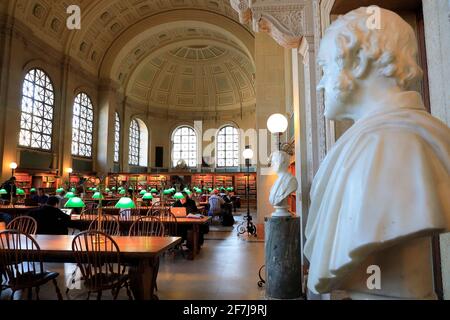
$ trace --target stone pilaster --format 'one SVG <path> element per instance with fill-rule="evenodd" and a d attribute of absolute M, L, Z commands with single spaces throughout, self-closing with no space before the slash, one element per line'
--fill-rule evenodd
<path fill-rule="evenodd" d="M 110 80 L 102 80 L 99 86 L 98 133 L 99 138 L 97 148 L 97 171 L 102 174 L 105 174 L 113 171 L 114 163 L 114 147 L 115 125 L 115 114 L 117 107 L 116 105 L 117 101 L 117 90 L 118 86 Z"/>

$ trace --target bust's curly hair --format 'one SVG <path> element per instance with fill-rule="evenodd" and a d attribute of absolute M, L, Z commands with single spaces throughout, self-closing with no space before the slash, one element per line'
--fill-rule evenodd
<path fill-rule="evenodd" d="M 345 15 L 338 18 L 328 29 L 327 33 L 332 32 L 337 34 L 336 42 L 339 54 L 336 61 L 342 70 L 348 70 L 354 67 L 352 64 L 356 59 L 360 59 L 361 65 L 364 67 L 360 75 L 361 76 L 366 72 L 369 66 L 373 66 L 382 75 L 386 77 L 395 79 L 399 87 L 406 90 L 422 77 L 423 73 L 417 62 L 417 56 L 418 50 L 415 33 L 411 26 L 406 23 L 400 16 L 393 12 L 385 9 L 379 8 L 380 20 L 380 28 L 370 28 L 368 23 L 374 13 L 366 7 L 363 7 L 352 11 Z M 344 86 L 352 88 L 353 79 L 350 76 Z"/>

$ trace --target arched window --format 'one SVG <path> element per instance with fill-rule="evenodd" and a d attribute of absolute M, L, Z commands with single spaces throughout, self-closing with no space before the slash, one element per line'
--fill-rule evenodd
<path fill-rule="evenodd" d="M 140 130 L 138 122 L 136 120 L 132 120 L 130 126 L 129 147 L 129 164 L 132 165 L 138 166 L 139 165 L 140 153 L 141 153 L 140 146 Z"/>
<path fill-rule="evenodd" d="M 240 158 L 239 151 L 239 130 L 232 126 L 226 126 L 219 130 L 217 137 L 217 167 L 238 167 Z"/>
<path fill-rule="evenodd" d="M 129 165 L 136 166 L 146 167 L 148 164 L 148 130 L 145 124 L 142 120 L 138 119 L 133 119 L 130 124 L 129 139 Z"/>
<path fill-rule="evenodd" d="M 115 116 L 115 135 L 114 154 L 114 162 L 119 162 L 120 156 L 119 158 L 120 146 L 120 119 L 118 114 L 116 111 Z"/>
<path fill-rule="evenodd" d="M 52 134 L 54 103 L 54 91 L 53 86 L 49 78 L 45 72 L 39 69 L 33 69 L 28 72 L 24 79 L 22 91 L 21 118 L 19 140 L 19 146 L 45 150 L 51 150 L 52 146 Z"/>
<path fill-rule="evenodd" d="M 197 167 L 197 136 L 196 132 L 192 128 L 185 126 L 176 129 L 175 130 L 172 137 L 172 161 L 173 167 L 176 167 L 179 161 L 184 160 L 189 167 Z"/>
<path fill-rule="evenodd" d="M 76 156 L 87 157 L 92 157 L 93 129 L 93 119 L 94 121 L 93 105 L 91 100 L 88 95 L 84 93 L 79 93 L 76 97 L 74 101 L 73 111 L 72 134 L 72 155 Z"/>

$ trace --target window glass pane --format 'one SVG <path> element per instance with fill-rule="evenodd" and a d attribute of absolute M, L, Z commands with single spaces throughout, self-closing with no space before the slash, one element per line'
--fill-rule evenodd
<path fill-rule="evenodd" d="M 137 120 L 132 120 L 132 121 L 130 125 L 129 148 L 129 164 L 132 165 L 138 166 L 140 157 L 141 149 L 140 151 L 141 146 L 140 141 L 141 136 L 140 135 L 140 128 L 138 123 Z"/>
<path fill-rule="evenodd" d="M 218 132 L 217 139 L 217 167 L 234 167 L 239 165 L 239 132 L 236 128 L 229 126 L 223 128 Z"/>
<path fill-rule="evenodd" d="M 181 127 L 177 128 L 173 134 L 172 145 L 172 163 L 173 167 L 177 166 L 179 160 L 184 160 L 189 167 L 197 167 L 197 137 L 196 133 L 192 128 L 188 127 Z"/>
<path fill-rule="evenodd" d="M 115 113 L 115 135 L 114 154 L 114 162 L 119 162 L 120 143 L 120 119 L 118 113 Z"/>
<path fill-rule="evenodd" d="M 73 109 L 72 132 L 72 154 L 76 156 L 88 157 L 92 157 L 93 127 L 93 105 L 91 99 L 84 93 L 80 93 L 75 97 Z"/>
<path fill-rule="evenodd" d="M 37 69 L 33 69 L 27 73 L 23 82 L 22 92 L 21 113 L 19 140 L 19 146 L 45 150 L 48 151 L 52 149 L 53 116 L 54 100 L 54 91 L 50 79 L 44 71 Z"/>

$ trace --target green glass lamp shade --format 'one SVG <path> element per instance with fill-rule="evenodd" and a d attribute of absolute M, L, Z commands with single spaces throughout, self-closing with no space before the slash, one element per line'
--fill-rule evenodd
<path fill-rule="evenodd" d="M 4 195 L 8 193 L 7 192 L 5 189 L 0 189 L 0 195 Z"/>
<path fill-rule="evenodd" d="M 60 193 L 64 191 L 64 189 L 62 188 L 58 188 L 57 190 L 56 188 L 56 193 Z M 34 189 L 30 190 L 31 191 Z"/>
<path fill-rule="evenodd" d="M 104 199 L 103 195 L 99 192 L 95 192 L 93 196 L 92 195 L 92 199 L 101 200 L 99 199 Z"/>
<path fill-rule="evenodd" d="M 212 188 L 208 188 L 208 191 L 211 192 L 214 190 Z"/>
<path fill-rule="evenodd" d="M 230 192 L 234 191 L 234 188 L 232 187 L 228 187 L 230 188 L 225 189 Z"/>
<path fill-rule="evenodd" d="M 113 192 L 114 191 L 116 190 L 116 187 L 113 187 L 111 188 Z"/>
<path fill-rule="evenodd" d="M 184 196 L 181 192 L 177 192 L 173 197 L 175 199 L 179 200 L 184 198 Z"/>
<path fill-rule="evenodd" d="M 132 199 L 127 197 L 124 197 L 120 199 L 115 206 L 115 208 L 126 209 L 132 209 L 136 208 L 135 204 Z"/>
<path fill-rule="evenodd" d="M 120 190 L 119 194 L 121 195 L 125 195 L 126 193 L 127 192 L 123 189 L 121 190 Z"/>
<path fill-rule="evenodd" d="M 169 195 L 173 192 L 169 189 L 165 190 L 163 192 L 164 195 Z"/>
<path fill-rule="evenodd" d="M 154 188 L 153 189 L 152 188 L 150 192 L 153 193 L 158 193 L 158 190 Z"/>
<path fill-rule="evenodd" d="M 153 199 L 153 195 L 150 193 L 145 193 L 142 198 L 144 200 L 151 200 Z"/>
<path fill-rule="evenodd" d="M 168 189 L 172 192 L 175 192 L 176 190 L 176 189 L 172 187 L 173 188 Z"/>
<path fill-rule="evenodd" d="M 99 190 L 96 188 L 92 188 L 91 191 L 97 192 Z"/>
<path fill-rule="evenodd" d="M 36 192 L 36 189 L 35 188 L 31 188 L 30 191 L 31 192 Z"/>
<path fill-rule="evenodd" d="M 66 202 L 65 207 L 68 208 L 84 208 L 85 206 L 85 205 L 82 199 L 77 197 L 72 197 Z"/>
<path fill-rule="evenodd" d="M 76 192 L 76 188 L 71 188 L 70 191 L 71 192 L 75 193 Z"/>
<path fill-rule="evenodd" d="M 22 196 L 25 195 L 25 191 L 22 189 L 17 189 L 16 191 L 16 195 Z"/>
<path fill-rule="evenodd" d="M 145 190 L 141 190 L 140 192 L 140 196 L 141 194 L 142 196 L 146 194 L 148 192 Z"/>
<path fill-rule="evenodd" d="M 105 191 L 107 193 L 109 193 L 111 190 L 108 188 L 106 188 Z"/>
<path fill-rule="evenodd" d="M 65 196 L 65 198 L 70 199 L 75 197 L 75 194 L 72 192 L 68 192 Z"/>

